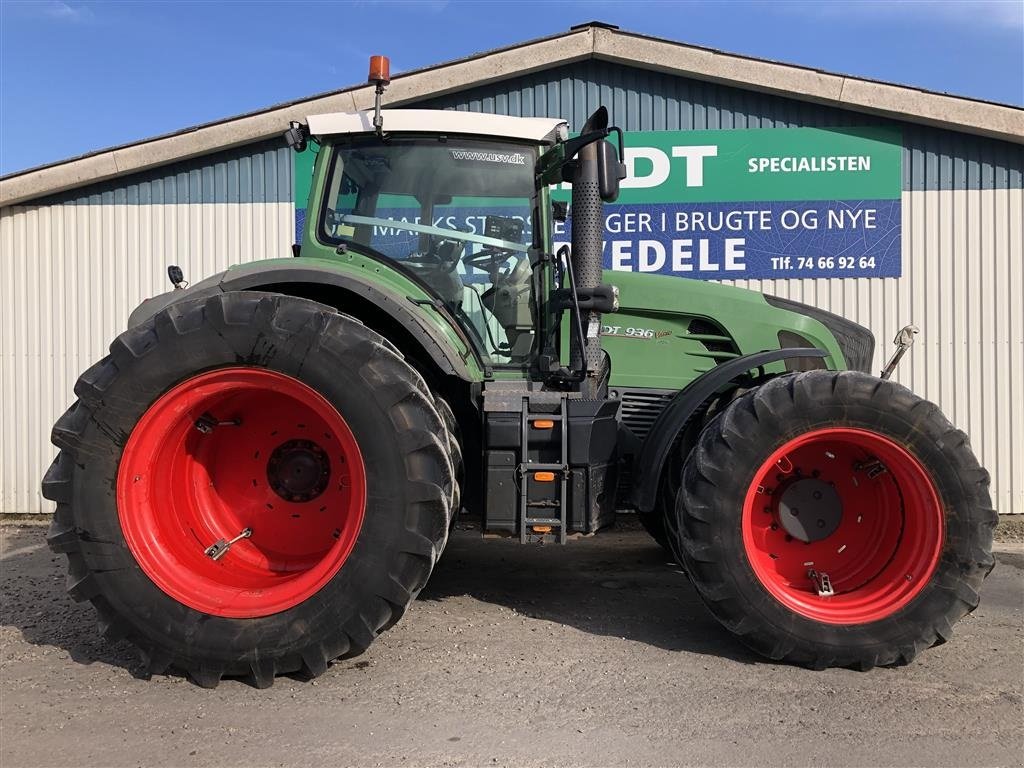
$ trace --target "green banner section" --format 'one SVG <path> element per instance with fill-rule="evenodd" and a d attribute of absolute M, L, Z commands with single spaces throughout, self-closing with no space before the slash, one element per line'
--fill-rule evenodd
<path fill-rule="evenodd" d="M 879 127 L 805 128 L 626 132 L 625 160 L 628 176 L 622 183 L 618 204 L 653 203 L 899 199 L 901 194 L 902 139 L 898 129 Z M 316 155 L 311 142 L 310 148 L 295 156 L 295 207 L 305 209 Z M 568 195 L 561 191 L 555 196 L 567 200 Z"/>
<path fill-rule="evenodd" d="M 306 209 L 311 186 L 313 171 L 319 146 L 310 140 L 305 151 L 293 153 L 294 159 L 293 173 L 294 195 L 294 204 L 297 209 Z"/>
<path fill-rule="evenodd" d="M 630 132 L 625 135 L 627 177 L 623 182 L 618 204 L 653 203 L 900 199 L 902 184 L 901 174 L 902 144 L 900 130 L 877 127 L 825 129 L 811 128 Z"/>

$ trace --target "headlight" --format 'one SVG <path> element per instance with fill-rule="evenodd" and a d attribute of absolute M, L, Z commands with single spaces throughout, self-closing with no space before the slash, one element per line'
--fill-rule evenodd
<path fill-rule="evenodd" d="M 834 336 L 842 352 L 849 369 L 870 373 L 875 343 L 872 333 L 866 328 L 845 318 L 809 305 L 772 296 L 765 295 L 765 300 L 772 306 L 813 318 L 823 324 Z M 790 343 L 782 346 L 792 346 Z M 780 333 L 780 345 L 782 341 Z"/>

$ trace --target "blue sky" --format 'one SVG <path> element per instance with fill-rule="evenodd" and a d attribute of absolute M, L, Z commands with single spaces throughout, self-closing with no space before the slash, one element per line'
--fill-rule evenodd
<path fill-rule="evenodd" d="M 1024 0 L 1002 0 L 826 3 L 783 0 L 760 2 L 529 2 L 460 2 L 453 0 L 330 3 L 292 2 L 77 2 L 73 0 L 0 0 L 0 173 L 7 173 L 363 81 L 369 53 L 384 53 L 392 58 L 392 74 L 563 31 L 586 20 L 600 19 L 634 31 L 735 52 L 1007 103 L 1024 104 Z"/>

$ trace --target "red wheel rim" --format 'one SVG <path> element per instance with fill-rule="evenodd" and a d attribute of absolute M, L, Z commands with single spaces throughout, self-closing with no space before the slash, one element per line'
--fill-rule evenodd
<path fill-rule="evenodd" d="M 144 572 L 167 595 L 196 610 L 223 617 L 252 618 L 287 610 L 310 598 L 337 573 L 351 552 L 362 524 L 367 496 L 363 458 L 348 424 L 324 397 L 297 379 L 261 368 L 233 367 L 203 373 L 180 383 L 153 403 L 134 428 L 122 454 L 117 481 L 118 514 L 127 545 Z M 252 535 L 236 540 L 217 560 L 205 551 L 217 541 L 234 539 L 248 527 Z"/>
<path fill-rule="evenodd" d="M 925 587 L 939 562 L 944 539 L 944 518 L 936 489 L 924 467 L 912 454 L 889 438 L 871 431 L 851 428 L 825 428 L 806 433 L 784 443 L 758 468 L 745 498 L 742 520 L 742 535 L 746 555 L 760 583 L 777 600 L 800 615 L 823 623 L 849 625 L 879 621 L 907 605 Z M 826 575 L 833 593 L 829 595 L 822 574 Z"/>

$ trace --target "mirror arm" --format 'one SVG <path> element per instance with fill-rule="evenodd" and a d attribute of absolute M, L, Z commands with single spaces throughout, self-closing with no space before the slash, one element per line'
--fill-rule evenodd
<path fill-rule="evenodd" d="M 560 183 L 564 180 L 563 175 L 563 169 L 583 147 L 608 136 L 610 129 L 600 129 L 582 134 L 558 145 L 539 159 L 535 175 L 536 185 L 540 187 Z M 621 131 L 616 128 L 610 130 L 619 131 L 621 145 Z"/>
<path fill-rule="evenodd" d="M 575 279 L 569 247 L 563 244 L 556 256 L 565 264 L 570 285 L 570 291 L 572 306 L 571 319 L 574 323 L 574 329 L 577 333 L 581 350 L 586 348 L 586 339 L 583 331 L 582 322 Z M 567 382 L 580 382 L 585 380 L 587 375 L 586 360 L 583 356 L 581 363 L 581 369 L 573 373 L 570 378 L 562 379 Z"/>
<path fill-rule="evenodd" d="M 612 127 L 607 129 L 608 133 L 614 133 L 617 135 L 618 151 L 620 162 L 625 163 L 624 150 L 624 135 L 622 129 L 616 126 Z"/>

